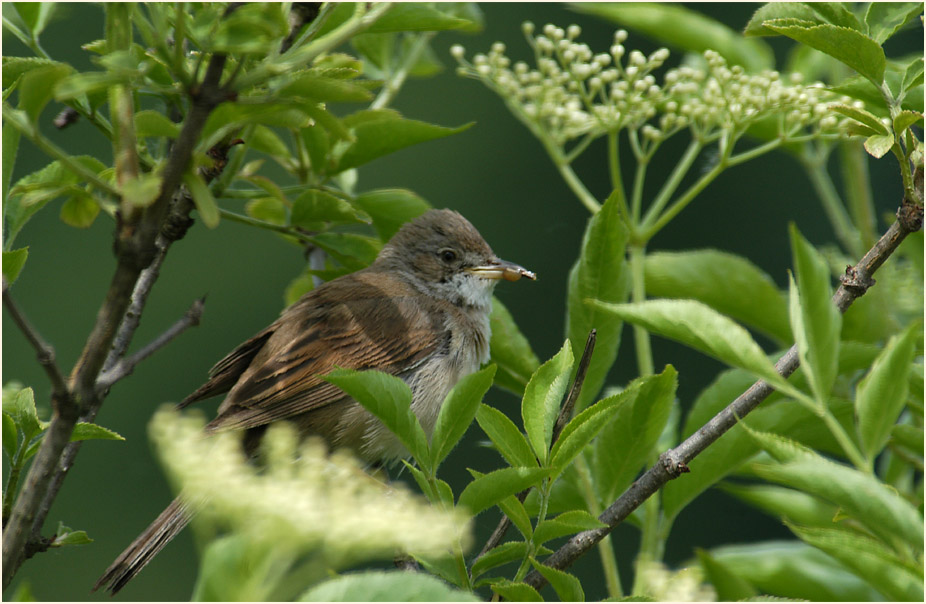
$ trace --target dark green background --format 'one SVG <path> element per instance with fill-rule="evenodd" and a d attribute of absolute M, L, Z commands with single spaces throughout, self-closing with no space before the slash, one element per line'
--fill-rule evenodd
<path fill-rule="evenodd" d="M 150 340 L 183 314 L 195 298 L 208 294 L 203 322 L 137 368 L 133 376 L 114 387 L 97 421 L 127 437 L 127 442 L 87 442 L 48 519 L 45 534 L 51 534 L 59 521 L 88 532 L 94 544 L 49 552 L 26 562 L 12 586 L 27 580 L 39 600 L 107 599 L 89 591 L 101 571 L 173 497 L 153 457 L 145 429 L 152 412 L 166 401 L 178 401 L 202 382 L 211 364 L 274 319 L 282 308 L 282 290 L 304 266 L 302 252 L 268 233 L 225 221 L 213 231 L 198 224 L 171 250 L 135 338 L 136 347 Z M 497 290 L 542 360 L 551 357 L 563 343 L 566 276 L 576 255 L 588 214 L 563 183 L 537 141 L 507 113 L 501 100 L 477 82 L 455 76 L 449 45 L 463 43 L 469 57 L 504 39 L 513 59 L 526 59 L 529 52 L 520 32 L 521 21 L 583 26 L 582 40 L 599 53 L 609 47 L 615 27 L 572 12 L 559 4 L 483 4 L 487 28 L 479 35 L 439 33 L 433 46 L 448 68 L 437 78 L 408 82 L 393 105 L 407 117 L 454 127 L 475 120 L 476 125 L 462 134 L 398 152 L 361 169 L 358 190 L 397 186 L 412 189 L 436 206 L 456 209 L 473 221 L 499 256 L 538 272 L 538 282 L 503 283 Z M 715 247 L 746 256 L 784 285 L 790 260 L 786 223 L 793 221 L 817 245 L 833 241 L 832 232 L 803 172 L 791 158 L 777 153 L 727 171 L 653 241 L 650 250 Z M 60 201 L 49 205 L 24 228 L 15 246 L 30 245 L 28 263 L 11 292 L 35 325 L 56 348 L 59 364 L 66 371 L 73 366 L 112 276 L 112 221 L 103 214 L 89 230 L 70 229 L 57 219 Z M 791 536 L 778 522 L 711 491 L 682 513 L 668 542 L 666 560 L 676 566 L 693 555 L 693 548 Z M 188 600 L 196 570 L 192 538 L 186 532 L 118 596 L 118 600 Z M 52 56 L 88 70 L 89 58 L 79 45 L 103 36 L 102 8 L 86 4 L 64 4 L 41 40 Z M 3 381 L 18 380 L 35 388 L 38 405 L 47 418 L 49 386 L 30 349 L 4 312 Z M 657 338 L 653 346 L 657 369 L 670 362 L 680 371 L 679 398 L 686 407 L 721 367 L 717 363 Z M 85 122 L 58 132 L 49 123 L 60 107 L 53 103 L 42 118 L 42 130 L 69 152 L 111 156 L 107 141 Z M 474 427 L 444 467 L 457 492 L 465 483 L 465 466 L 487 471 L 498 466 L 496 455 L 477 446 L 482 434 Z M 609 193 L 603 144 L 593 145 L 576 164 L 578 174 L 601 200 Z M 880 212 L 892 211 L 901 195 L 893 157 L 876 162 L 872 178 Z M 613 534 L 625 588 L 629 588 L 631 560 L 639 542 L 637 530 L 623 525 Z M 695 8 L 741 29 L 758 4 L 698 4 Z M 576 567 L 590 600 L 605 597 L 596 556 L 591 556 Z M 24 141 L 13 180 L 46 164 L 48 159 Z M 656 187 L 667 175 L 681 150 L 667 145 L 646 180 Z M 626 334 L 612 382 L 624 383 L 637 372 Z M 494 389 L 486 400 L 518 417 L 515 398 Z M 476 542 L 481 544 L 498 518 L 497 511 L 482 514 Z M 30 55 L 16 39 L 4 33 L 4 55 Z M 658 45 L 632 32 L 625 46 L 651 52 Z M 922 45 L 921 30 L 905 36 L 915 50 Z M 789 42 L 772 40 L 781 61 Z M 629 179 L 633 165 L 622 166 Z M 707 165 L 702 157 L 695 172 Z"/>

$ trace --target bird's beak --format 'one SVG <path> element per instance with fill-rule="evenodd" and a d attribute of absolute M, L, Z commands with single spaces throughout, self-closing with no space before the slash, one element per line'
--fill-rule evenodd
<path fill-rule="evenodd" d="M 487 264 L 475 267 L 465 268 L 466 272 L 488 279 L 504 279 L 510 281 L 516 281 L 523 277 L 532 280 L 536 280 L 536 275 L 532 272 L 516 264 L 495 258 Z"/>

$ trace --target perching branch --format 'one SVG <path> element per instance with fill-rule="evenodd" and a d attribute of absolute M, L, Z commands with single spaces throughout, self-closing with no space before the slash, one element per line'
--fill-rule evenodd
<path fill-rule="evenodd" d="M 581 392 L 597 339 L 597 329 L 592 329 L 588 335 L 584 351 L 579 363 L 575 379 L 564 404 L 561 408 L 553 429 L 551 443 L 556 443 L 563 429 L 571 417 L 576 402 Z M 474 561 L 477 560 L 491 550 L 498 546 L 511 524 L 511 520 L 507 515 L 503 515 L 494 531 Z M 523 503 L 530 489 L 526 489 L 517 495 L 518 499 Z"/>
<path fill-rule="evenodd" d="M 598 543 L 645 501 L 669 481 L 688 471 L 687 464 L 755 408 L 773 392 L 773 388 L 760 379 L 734 401 L 678 446 L 662 454 L 656 464 L 631 485 L 599 518 L 607 527 L 585 531 L 574 536 L 542 563 L 556 569 L 565 569 Z M 878 241 L 855 266 L 848 267 L 839 287 L 833 296 L 833 302 L 842 313 L 875 282 L 870 277 L 897 248 L 906 236 L 923 228 L 923 206 L 905 199 L 897 213 L 898 218 Z M 777 361 L 776 368 L 783 377 L 788 377 L 800 366 L 796 344 Z M 540 573 L 532 571 L 523 580 L 537 590 L 548 582 Z"/>

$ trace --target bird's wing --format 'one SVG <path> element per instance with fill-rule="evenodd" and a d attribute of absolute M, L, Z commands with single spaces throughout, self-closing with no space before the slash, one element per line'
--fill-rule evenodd
<path fill-rule="evenodd" d="M 388 292 L 347 279 L 344 283 L 332 282 L 329 287 L 291 307 L 269 328 L 272 332 L 219 408 L 219 416 L 210 424 L 210 428 L 252 428 L 295 416 L 346 399 L 342 390 L 320 378 L 337 367 L 360 370 L 375 368 L 396 375 L 401 375 L 422 363 L 440 348 L 449 346 L 450 333 L 446 331 L 443 313 L 436 309 L 423 313 L 419 299 L 406 290 Z M 337 290 L 341 287 L 352 287 L 349 297 Z"/>
<path fill-rule="evenodd" d="M 216 364 L 209 372 L 209 378 L 206 382 L 177 405 L 178 408 L 183 408 L 192 403 L 220 394 L 228 392 L 235 384 L 273 333 L 272 327 L 265 329 L 237 347 L 230 353 Z"/>

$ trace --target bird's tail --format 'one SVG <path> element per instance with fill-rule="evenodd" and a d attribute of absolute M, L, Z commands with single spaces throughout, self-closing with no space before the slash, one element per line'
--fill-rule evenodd
<path fill-rule="evenodd" d="M 156 520 L 127 547 L 108 568 L 93 587 L 94 591 L 104 586 L 114 595 L 120 590 L 150 562 L 152 558 L 188 524 L 193 515 L 178 497 L 158 516 Z"/>

